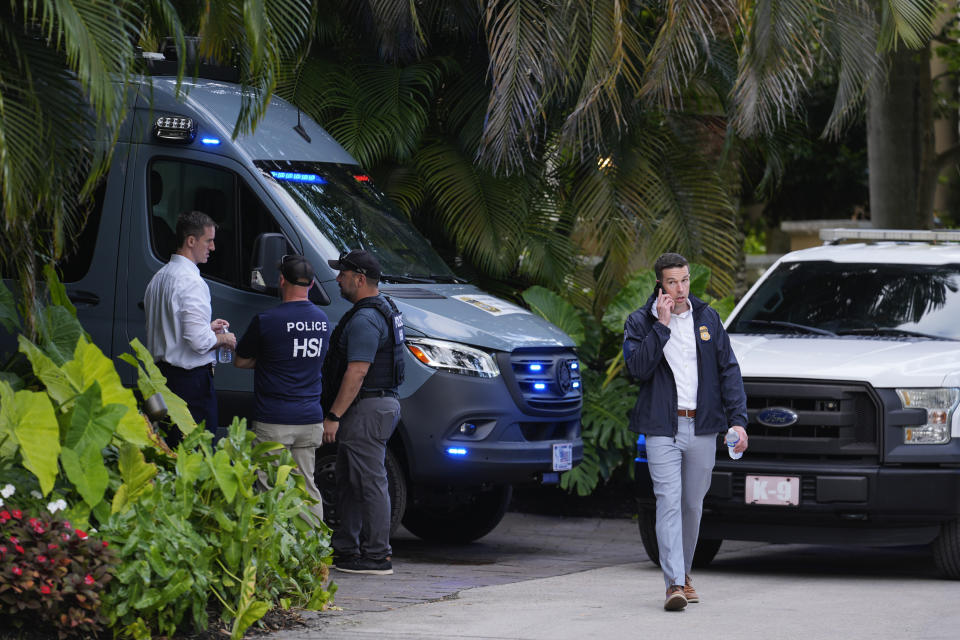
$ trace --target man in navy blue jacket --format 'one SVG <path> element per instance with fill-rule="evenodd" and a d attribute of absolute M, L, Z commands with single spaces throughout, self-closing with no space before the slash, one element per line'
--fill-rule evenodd
<path fill-rule="evenodd" d="M 700 602 L 689 576 L 699 533 L 703 501 L 711 482 L 717 447 L 717 435 L 732 427 L 741 437 L 734 450 L 739 453 L 747 449 L 746 400 L 740 370 L 725 330 L 717 313 L 704 302 L 689 295 L 690 278 L 688 261 L 677 253 L 660 255 L 654 266 L 658 288 L 642 307 L 630 314 L 625 324 L 624 357 L 628 371 L 640 384 L 640 391 L 631 417 L 630 430 L 645 434 L 648 464 L 656 498 L 656 531 L 660 561 L 667 589 L 664 607 L 668 610 L 681 610 L 690 602 Z"/>

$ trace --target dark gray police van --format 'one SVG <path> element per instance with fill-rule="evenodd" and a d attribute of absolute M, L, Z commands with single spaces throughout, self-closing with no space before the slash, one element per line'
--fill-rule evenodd
<path fill-rule="evenodd" d="M 491 531 L 508 507 L 513 483 L 556 482 L 559 473 L 581 460 L 580 414 L 582 401 L 578 360 L 572 340 L 555 326 L 460 279 L 374 185 L 355 160 L 318 125 L 284 100 L 274 98 L 254 133 L 230 139 L 243 98 L 238 84 L 206 78 L 184 82 L 185 97 L 175 97 L 176 78 L 156 75 L 138 87 L 133 108 L 120 133 L 113 164 L 75 253 L 63 267 L 63 280 L 83 324 L 103 351 L 114 357 L 127 351 L 133 337 L 145 341 L 144 290 L 149 280 L 175 250 L 174 221 L 183 210 L 202 210 L 217 222 L 216 250 L 200 269 L 210 288 L 214 316 L 229 320 L 234 331 L 243 332 L 253 315 L 278 304 L 276 264 L 284 253 L 304 254 L 317 271 L 310 299 L 323 308 L 334 323 L 349 309 L 326 262 L 350 249 L 363 248 L 376 255 L 383 268 L 381 291 L 392 298 L 402 313 L 406 328 L 406 380 L 400 388 L 401 422 L 389 445 L 387 461 L 395 527 L 400 520 L 414 534 L 431 540 L 470 541 Z M 252 414 L 253 372 L 220 364 L 215 375 L 222 421 Z M 317 480 L 325 496 L 332 497 L 334 452 L 326 447 L 318 451 Z M 134 383 L 131 367 L 119 366 L 126 383 Z M 335 508 L 325 498 L 325 510 L 335 525 Z"/>

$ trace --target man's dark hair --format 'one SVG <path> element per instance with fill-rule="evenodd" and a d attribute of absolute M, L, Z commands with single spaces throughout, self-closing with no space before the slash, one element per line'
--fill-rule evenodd
<path fill-rule="evenodd" d="M 657 281 L 662 281 L 663 269 L 688 267 L 689 263 L 683 256 L 677 253 L 664 253 L 656 261 L 654 265 L 655 274 Z"/>
<path fill-rule="evenodd" d="M 200 237 L 204 234 L 207 227 L 217 227 L 215 221 L 208 215 L 199 211 L 182 212 L 178 217 L 176 225 L 177 247 L 179 248 L 183 247 L 188 237 Z"/>

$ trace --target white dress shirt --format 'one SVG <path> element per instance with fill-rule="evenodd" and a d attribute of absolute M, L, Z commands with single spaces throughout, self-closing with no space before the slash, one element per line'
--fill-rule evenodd
<path fill-rule="evenodd" d="M 147 346 L 154 358 L 185 369 L 193 369 L 215 361 L 216 334 L 211 330 L 211 299 L 208 285 L 203 279 L 196 264 L 184 256 L 173 254 L 168 264 L 161 268 L 150 281 L 146 289 L 144 300 L 146 315 Z"/>
<path fill-rule="evenodd" d="M 680 314 L 672 313 L 668 327 L 671 332 L 670 337 L 663 349 L 664 355 L 674 375 L 677 391 L 678 409 L 697 409 L 698 373 L 698 367 L 696 347 L 696 338 L 693 324 L 692 309 L 689 304 L 686 311 Z M 656 299 L 650 308 L 653 315 L 659 317 L 656 311 Z"/>

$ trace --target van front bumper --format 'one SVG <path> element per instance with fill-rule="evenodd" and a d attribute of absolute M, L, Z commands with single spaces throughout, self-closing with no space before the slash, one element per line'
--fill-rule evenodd
<path fill-rule="evenodd" d="M 583 449 L 580 428 L 580 399 L 560 410 L 523 410 L 508 386 L 514 381 L 508 377 L 481 378 L 436 371 L 411 396 L 401 399 L 401 425 L 395 437 L 401 437 L 410 479 L 415 482 L 454 484 L 516 484 L 541 481 L 545 475 L 554 473 L 554 445 L 570 445 L 573 466 L 582 461 Z"/>

